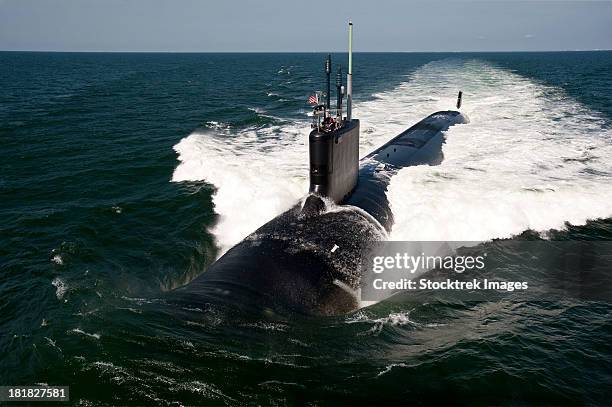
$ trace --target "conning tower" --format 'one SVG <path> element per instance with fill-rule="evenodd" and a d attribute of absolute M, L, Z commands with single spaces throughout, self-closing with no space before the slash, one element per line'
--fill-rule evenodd
<path fill-rule="evenodd" d="M 337 102 L 335 112 L 331 110 L 330 79 L 332 70 L 331 55 L 326 56 L 325 69 L 327 78 L 325 100 L 319 100 L 323 92 L 318 92 L 310 98 L 310 102 L 314 105 L 312 130 L 309 136 L 310 184 L 310 192 L 331 199 L 337 203 L 341 203 L 350 194 L 357 184 L 359 167 L 359 120 L 351 118 L 352 107 L 352 22 L 349 22 L 349 58 L 347 80 L 347 115 L 343 116 L 342 102 L 345 95 L 345 89 L 342 83 L 342 69 L 338 70 L 336 82 L 337 94 Z"/>

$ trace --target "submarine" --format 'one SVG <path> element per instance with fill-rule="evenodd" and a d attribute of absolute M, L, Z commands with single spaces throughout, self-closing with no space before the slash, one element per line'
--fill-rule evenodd
<path fill-rule="evenodd" d="M 340 315 L 360 308 L 360 286 L 363 280 L 362 267 L 366 254 L 375 244 L 386 240 L 393 225 L 393 216 L 386 193 L 390 180 L 403 167 L 419 165 L 438 165 L 443 159 L 444 132 L 454 125 L 468 122 L 468 118 L 456 110 L 434 112 L 359 160 L 360 121 L 352 116 L 352 51 L 353 23 L 349 22 L 348 70 L 344 87 L 341 67 L 336 76 L 336 107 L 331 106 L 331 83 L 332 63 L 329 54 L 325 60 L 326 92 L 317 92 L 309 100 L 313 106 L 313 120 L 309 137 L 309 190 L 305 197 L 288 210 L 260 227 L 223 255 L 205 271 L 188 284 L 175 290 L 172 294 L 175 300 L 199 306 L 212 303 L 219 303 L 244 312 L 272 311 L 276 313 L 297 313 L 309 315 Z M 457 110 L 461 107 L 461 92 L 458 93 Z M 346 113 L 342 107 L 346 95 Z"/>

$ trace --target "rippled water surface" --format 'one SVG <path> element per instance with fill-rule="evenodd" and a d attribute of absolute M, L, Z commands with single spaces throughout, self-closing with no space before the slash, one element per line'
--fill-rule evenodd
<path fill-rule="evenodd" d="M 346 316 L 323 318 L 270 315 L 238 315 L 208 304 L 196 309 L 167 302 L 165 293 L 192 280 L 232 245 L 301 198 L 307 188 L 308 94 L 323 87 L 322 54 L 110 54 L 0 53 L 0 384 L 69 384 L 74 404 L 303 404 L 373 403 L 542 404 L 607 404 L 612 382 L 612 308 L 608 302 L 568 299 L 564 301 L 426 302 L 403 294 Z M 567 53 L 449 54 L 356 54 L 355 59 L 355 115 L 361 119 L 362 156 L 433 111 L 453 108 L 456 92 L 461 88 L 470 124 L 449 129 L 442 166 L 405 168 L 392 180 L 388 193 L 396 222 L 390 237 L 397 240 L 490 240 L 517 236 L 612 241 L 612 52 L 573 52 Z M 518 258 L 510 246 L 491 242 L 499 263 Z M 518 273 L 530 273 L 546 265 L 518 263 Z M 334 61 L 345 63 L 346 55 L 334 55 Z"/>

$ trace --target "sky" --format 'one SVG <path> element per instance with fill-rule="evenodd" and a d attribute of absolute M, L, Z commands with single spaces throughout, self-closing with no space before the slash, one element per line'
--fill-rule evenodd
<path fill-rule="evenodd" d="M 454 51 L 527 51 L 612 49 L 612 0 L 590 1 L 446 0 L 442 1 L 408 0 L 326 0 L 97 0 L 0 0 L 0 50 L 61 51 L 219 52 L 305 52 L 344 51 L 347 46 L 346 23 L 349 18 L 355 23 L 355 51 L 369 52 Z"/>

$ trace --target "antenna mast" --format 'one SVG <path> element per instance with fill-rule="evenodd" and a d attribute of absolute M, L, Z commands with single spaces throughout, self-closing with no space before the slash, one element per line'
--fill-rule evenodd
<path fill-rule="evenodd" d="M 337 102 L 336 115 L 339 121 L 342 121 L 342 101 L 344 88 L 342 82 L 342 70 L 340 66 L 338 69 L 336 80 L 337 94 Z"/>
<path fill-rule="evenodd" d="M 347 119 L 349 123 L 352 118 L 352 40 L 353 26 L 352 21 L 349 20 L 349 38 L 348 63 L 347 86 Z"/>
<path fill-rule="evenodd" d="M 331 87 L 330 83 L 331 67 L 331 56 L 329 53 L 325 62 L 325 68 L 327 80 L 326 85 L 327 85 L 326 104 L 326 111 L 327 109 L 326 118 L 328 114 L 329 116 L 330 108 L 330 102 L 331 94 L 330 96 Z"/>

